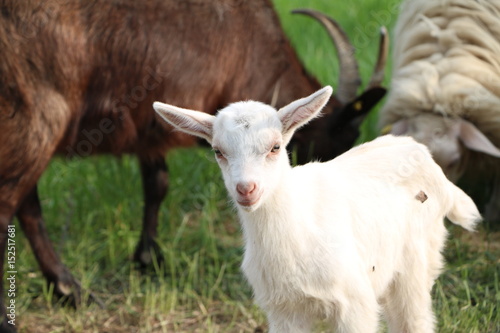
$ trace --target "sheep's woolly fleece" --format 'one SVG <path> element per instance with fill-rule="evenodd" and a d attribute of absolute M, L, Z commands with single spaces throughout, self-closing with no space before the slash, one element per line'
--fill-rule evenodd
<path fill-rule="evenodd" d="M 390 94 L 381 113 L 381 126 L 389 125 L 404 117 L 410 117 L 421 112 L 433 112 L 453 116 L 458 116 L 468 120 L 475 124 L 496 146 L 500 146 L 500 0 L 408 0 L 403 3 L 395 30 L 394 38 L 395 42 L 393 58 L 394 63 Z"/>

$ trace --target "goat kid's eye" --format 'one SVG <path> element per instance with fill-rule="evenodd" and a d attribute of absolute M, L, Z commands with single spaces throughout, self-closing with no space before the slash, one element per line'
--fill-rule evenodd
<path fill-rule="evenodd" d="M 217 158 L 223 158 L 223 156 L 222 152 L 218 149 L 214 148 L 213 150 Z"/>
<path fill-rule="evenodd" d="M 270 152 L 272 153 L 276 153 L 279 152 L 280 148 L 280 145 L 279 144 L 275 144 L 271 150 Z"/>

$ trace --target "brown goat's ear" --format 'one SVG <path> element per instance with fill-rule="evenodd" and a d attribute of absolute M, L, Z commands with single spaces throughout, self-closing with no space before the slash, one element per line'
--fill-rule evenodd
<path fill-rule="evenodd" d="M 278 115 L 282 123 L 283 128 L 282 130 L 284 136 L 291 136 L 295 130 L 308 122 L 315 117 L 318 116 L 321 110 L 327 103 L 331 95 L 333 90 L 330 86 L 327 86 L 307 97 L 297 100 L 285 106 L 278 111 Z"/>
<path fill-rule="evenodd" d="M 344 106 L 342 113 L 350 120 L 357 118 L 361 116 L 366 116 L 373 107 L 384 97 L 386 93 L 386 89 L 382 87 L 372 87 L 365 91 L 359 96 L 349 103 Z"/>
<path fill-rule="evenodd" d="M 199 111 L 189 110 L 158 102 L 154 102 L 153 107 L 160 117 L 168 123 L 178 129 L 186 133 L 200 137 L 211 143 L 212 140 L 213 124 L 215 117 L 213 116 Z"/>
<path fill-rule="evenodd" d="M 340 107 L 340 110 L 334 110 L 334 112 L 329 114 L 331 124 L 333 128 L 345 126 L 347 124 L 351 124 L 357 127 L 359 127 L 372 108 L 386 95 L 386 89 L 382 87 L 373 87 L 368 89 L 352 101 Z"/>

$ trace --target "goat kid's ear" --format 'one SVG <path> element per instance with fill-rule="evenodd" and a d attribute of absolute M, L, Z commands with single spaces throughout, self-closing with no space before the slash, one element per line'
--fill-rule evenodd
<path fill-rule="evenodd" d="M 306 97 L 295 101 L 285 106 L 278 111 L 278 115 L 283 125 L 283 135 L 287 134 L 291 135 L 295 130 L 308 122 L 312 119 L 319 115 L 320 111 L 327 103 L 333 91 L 332 87 L 327 86 Z"/>
<path fill-rule="evenodd" d="M 211 143 L 213 134 L 213 124 L 216 117 L 202 112 L 182 108 L 158 102 L 154 102 L 153 107 L 160 117 L 168 123 L 178 129 L 186 133 L 203 138 L 204 139 Z"/>

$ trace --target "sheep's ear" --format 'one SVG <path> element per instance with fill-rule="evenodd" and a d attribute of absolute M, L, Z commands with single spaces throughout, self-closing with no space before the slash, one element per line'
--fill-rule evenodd
<path fill-rule="evenodd" d="M 318 116 L 321 110 L 327 103 L 331 95 L 333 90 L 330 86 L 327 86 L 307 97 L 295 101 L 285 106 L 278 111 L 278 115 L 283 125 L 283 135 L 291 135 L 296 129 L 305 124 L 315 117 Z"/>
<path fill-rule="evenodd" d="M 459 138 L 467 148 L 480 152 L 488 154 L 495 157 L 500 158 L 500 149 L 495 146 L 478 128 L 471 123 L 465 120 L 461 119 L 459 121 Z"/>
<path fill-rule="evenodd" d="M 158 102 L 154 102 L 153 107 L 158 114 L 167 122 L 176 128 L 186 133 L 200 137 L 211 143 L 212 139 L 213 122 L 216 117 L 199 111 L 189 110 Z"/>

